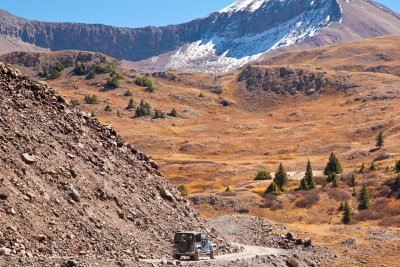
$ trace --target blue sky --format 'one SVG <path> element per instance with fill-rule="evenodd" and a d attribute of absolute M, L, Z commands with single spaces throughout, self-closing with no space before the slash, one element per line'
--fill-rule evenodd
<path fill-rule="evenodd" d="M 234 0 L 0 0 L 0 9 L 3 9 L 21 17 L 45 21 L 79 22 L 90 23 L 99 23 L 118 26 L 135 27 L 139 27 L 151 25 L 158 26 L 186 22 L 196 18 L 205 16 L 213 11 L 223 8 L 234 2 Z M 381 3 L 400 13 L 400 0 L 377 0 Z"/>

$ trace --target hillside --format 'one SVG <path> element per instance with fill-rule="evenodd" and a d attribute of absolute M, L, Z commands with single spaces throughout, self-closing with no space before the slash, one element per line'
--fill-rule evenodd
<path fill-rule="evenodd" d="M 1 151 L 0 170 L 0 254 L 21 256 L 19 265 L 34 266 L 40 261 L 62 261 L 71 257 L 95 258 L 103 266 L 110 260 L 115 263 L 123 259 L 129 259 L 135 263 L 139 257 L 161 257 L 169 254 L 171 239 L 175 231 L 184 229 L 207 230 L 205 223 L 180 195 L 177 190 L 166 182 L 157 165 L 145 155 L 124 142 L 111 127 L 102 125 L 94 118 L 74 108 L 63 98 L 43 84 L 36 82 L 0 63 L 0 147 Z M 0 266 L 15 266 L 14 257 L 0 258 Z"/>
<path fill-rule="evenodd" d="M 31 44 L 30 51 L 37 47 L 53 50 L 79 50 L 99 52 L 120 60 L 135 61 L 131 66 L 146 71 L 174 69 L 184 71 L 201 71 L 215 73 L 223 73 L 256 60 L 263 54 L 275 50 L 292 50 L 298 48 L 306 48 L 337 44 L 385 35 L 400 34 L 400 15 L 370 0 L 262 0 L 243 1 L 239 0 L 226 8 L 212 13 L 206 17 L 193 20 L 186 23 L 161 27 L 125 28 L 94 24 L 68 23 L 51 23 L 29 20 L 17 17 L 4 11 L 0 11 L 0 35 L 21 42 L 14 49 L 9 45 L 14 43 L 6 40 L 4 46 L 0 45 L 0 51 L 5 52 L 26 49 L 26 44 Z"/>

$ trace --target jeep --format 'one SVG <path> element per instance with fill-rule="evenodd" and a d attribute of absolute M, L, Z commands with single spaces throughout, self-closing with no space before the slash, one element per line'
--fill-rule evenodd
<path fill-rule="evenodd" d="M 177 232 L 175 235 L 173 245 L 173 259 L 180 260 L 182 256 L 186 256 L 190 257 L 190 259 L 195 261 L 199 261 L 201 256 L 209 255 L 210 259 L 215 259 L 215 255 L 216 245 L 209 239 L 205 233 L 197 232 Z"/>

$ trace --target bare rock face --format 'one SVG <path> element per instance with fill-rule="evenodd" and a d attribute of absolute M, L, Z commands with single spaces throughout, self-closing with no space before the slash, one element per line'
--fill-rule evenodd
<path fill-rule="evenodd" d="M 302 93 L 309 95 L 329 89 L 341 91 L 358 86 L 342 77 L 332 77 L 321 71 L 317 72 L 313 72 L 303 69 L 295 69 L 283 67 L 278 68 L 274 67 L 254 66 L 247 66 L 238 76 L 237 81 L 243 83 L 247 90 L 252 91 L 261 90 L 277 94 L 289 94 L 294 95 L 298 93 Z"/>
<path fill-rule="evenodd" d="M 30 258 L 65 258 L 85 256 L 101 259 L 130 259 L 134 262 L 140 254 L 146 257 L 163 257 L 168 256 L 174 232 L 181 230 L 204 231 L 208 232 L 205 223 L 180 195 L 178 191 L 166 182 L 157 165 L 145 155 L 129 145 L 125 145 L 114 129 L 101 125 L 97 120 L 74 108 L 47 86 L 33 81 L 14 70 L 0 63 L 0 146 L 0 254 Z"/>

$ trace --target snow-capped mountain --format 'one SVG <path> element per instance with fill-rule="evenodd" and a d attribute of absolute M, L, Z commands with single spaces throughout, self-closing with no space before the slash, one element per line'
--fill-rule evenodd
<path fill-rule="evenodd" d="M 302 47 L 311 47 L 346 42 L 383 35 L 400 34 L 400 18 L 398 14 L 370 0 L 238 0 L 227 7 L 213 13 L 206 17 L 181 24 L 162 27 L 149 27 L 133 29 L 99 25 L 72 23 L 47 23 L 19 18 L 0 10 L 0 53 L 2 49 L 2 35 L 19 41 L 19 50 L 26 43 L 32 45 L 53 50 L 83 50 L 99 52 L 131 62 L 134 67 L 146 71 L 155 71 L 169 69 L 175 69 L 189 71 L 225 72 L 256 60 L 264 54 L 272 51 Z M 12 45 L 7 42 L 7 52 Z"/>

